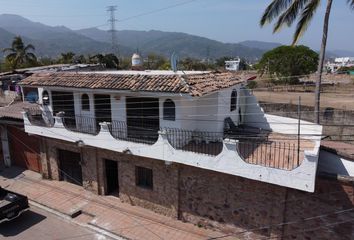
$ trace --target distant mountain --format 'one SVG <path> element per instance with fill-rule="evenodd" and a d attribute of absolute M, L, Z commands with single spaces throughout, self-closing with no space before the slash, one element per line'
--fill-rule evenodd
<path fill-rule="evenodd" d="M 31 43 L 36 47 L 36 55 L 44 57 L 57 57 L 61 53 L 71 51 L 77 54 L 86 54 L 105 53 L 110 52 L 110 44 L 103 42 L 96 41 L 83 35 L 81 35 L 63 26 L 56 27 L 52 27 L 39 23 L 33 22 L 20 16 L 8 14 L 2 14 L 0 17 L 0 28 L 12 34 L 0 35 L 0 42 L 11 42 L 15 35 L 21 35 L 24 39 L 26 44 Z M 123 47 L 121 47 L 123 54 L 130 54 L 133 50 Z M 8 43 L 5 47 L 9 47 Z"/>
<path fill-rule="evenodd" d="M 161 54 L 167 57 L 174 52 L 178 53 L 180 57 L 190 57 L 202 59 L 208 58 L 218 58 L 224 56 L 228 56 L 233 57 L 238 56 L 253 60 L 261 57 L 264 52 L 278 46 L 280 44 L 255 41 L 247 41 L 240 43 L 224 43 L 206 38 L 184 33 L 155 31 L 135 31 L 126 30 L 118 32 L 119 48 L 122 55 L 129 56 L 137 49 L 145 56 L 150 53 L 154 53 Z M 80 54 L 87 54 L 106 53 L 110 52 L 110 36 L 109 32 L 95 28 L 85 29 L 74 31 L 64 26 L 51 27 L 41 23 L 31 21 L 18 15 L 6 14 L 0 15 L 0 47 L 8 47 L 15 35 L 22 36 L 26 44 L 31 43 L 36 47 L 36 55 L 43 57 L 56 57 L 62 53 L 70 51 Z"/>
<path fill-rule="evenodd" d="M 4 29 L 0 28 L 0 49 L 9 48 L 11 46 L 11 42 L 12 40 L 15 36 L 15 35 L 9 32 Z M 1 50 L 0 55 L 0 57 L 3 53 Z"/>
<path fill-rule="evenodd" d="M 247 41 L 245 41 L 238 43 L 244 46 L 246 46 L 252 48 L 257 48 L 262 50 L 266 50 L 267 51 L 280 46 L 284 44 L 269 42 L 257 41 L 253 41 L 249 40 Z"/>
<path fill-rule="evenodd" d="M 342 50 L 331 50 L 330 52 L 337 57 L 354 57 L 354 51 Z"/>
<path fill-rule="evenodd" d="M 124 30 L 117 33 L 119 42 L 123 45 L 133 49 L 139 49 L 144 54 L 152 52 L 168 56 L 175 51 L 182 57 L 205 58 L 209 57 L 212 58 L 218 58 L 224 56 L 237 56 L 254 59 L 259 57 L 267 50 L 271 47 L 261 49 L 247 46 L 240 44 L 224 43 L 206 38 L 184 33 L 172 32 L 165 32 L 153 30 L 147 31 L 140 31 Z M 76 32 L 97 41 L 108 42 L 110 41 L 110 36 L 109 32 L 95 28 L 77 30 Z"/>

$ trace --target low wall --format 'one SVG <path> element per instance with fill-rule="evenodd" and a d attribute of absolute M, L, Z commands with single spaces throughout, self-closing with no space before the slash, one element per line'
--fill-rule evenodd
<path fill-rule="evenodd" d="M 337 140 L 346 141 L 351 144 L 354 139 L 354 111 L 348 111 L 344 110 L 329 108 L 322 108 L 320 112 L 320 124 L 323 125 L 323 136 L 329 136 L 329 140 Z M 282 103 L 278 103 L 260 102 L 260 106 L 263 108 L 264 112 L 269 114 L 298 119 L 298 105 L 289 103 L 287 104 Z M 314 108 L 307 106 L 301 106 L 301 119 L 307 121 L 313 122 L 314 118 Z"/>

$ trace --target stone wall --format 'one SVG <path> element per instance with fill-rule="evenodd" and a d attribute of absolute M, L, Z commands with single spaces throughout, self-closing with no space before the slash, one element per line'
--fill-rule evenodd
<path fill-rule="evenodd" d="M 354 239 L 354 195 L 353 183 L 343 182 L 321 178 L 317 178 L 315 194 L 287 188 L 239 177 L 179 164 L 167 165 L 162 161 L 134 156 L 100 149 L 90 148 L 80 149 L 73 144 L 45 139 L 41 148 L 43 174 L 55 180 L 59 179 L 57 159 L 57 148 L 82 153 L 83 159 L 82 167 L 84 187 L 99 194 L 105 194 L 107 186 L 105 172 L 105 159 L 112 160 L 118 162 L 119 197 L 121 202 L 146 208 L 161 214 L 195 224 L 199 226 L 223 231 L 226 234 L 239 239 L 279 238 L 284 239 Z M 136 186 L 135 179 L 135 165 L 153 169 L 153 189 L 151 190 Z"/>
<path fill-rule="evenodd" d="M 177 165 L 168 166 L 162 161 L 155 160 L 146 158 L 133 156 L 128 154 L 124 154 L 103 150 L 99 150 L 98 153 L 99 171 L 103 174 L 105 169 L 104 162 L 105 159 L 118 161 L 119 191 L 120 201 L 147 208 L 161 214 L 177 218 L 178 194 L 178 171 Z M 135 182 L 135 166 L 139 166 L 152 169 L 153 171 L 153 189 L 147 189 L 137 186 Z M 101 183 L 105 184 L 105 178 L 102 174 L 100 181 Z"/>
<path fill-rule="evenodd" d="M 238 177 L 200 169 L 183 166 L 180 169 L 180 219 L 204 227 L 221 230 L 227 234 L 240 239 L 278 238 L 286 239 L 354 239 L 354 212 L 353 183 L 345 183 L 333 180 L 317 178 L 316 193 L 310 193 L 282 187 Z"/>
<path fill-rule="evenodd" d="M 334 140 L 348 141 L 348 143 L 352 143 L 352 140 L 354 140 L 354 112 L 345 110 L 329 108 L 321 108 L 320 117 L 320 122 L 323 127 L 323 135 L 329 136 L 329 139 Z M 298 119 L 298 105 L 290 103 L 286 104 L 282 103 L 278 103 L 260 102 L 260 105 L 266 113 L 280 116 L 293 118 Z M 313 122 L 314 118 L 314 108 L 307 106 L 301 106 L 301 119 L 307 121 Z"/>

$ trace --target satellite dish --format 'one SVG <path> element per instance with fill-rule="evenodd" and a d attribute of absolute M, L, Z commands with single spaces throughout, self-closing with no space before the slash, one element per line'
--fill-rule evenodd
<path fill-rule="evenodd" d="M 179 58 L 177 54 L 174 52 L 173 52 L 171 56 L 171 67 L 174 72 L 177 72 L 178 69 L 177 68 Z"/>

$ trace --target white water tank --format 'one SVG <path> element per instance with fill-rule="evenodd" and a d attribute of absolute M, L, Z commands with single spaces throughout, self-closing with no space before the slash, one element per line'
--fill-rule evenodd
<path fill-rule="evenodd" d="M 141 68 L 143 66 L 143 62 L 141 57 L 138 53 L 134 53 L 132 57 L 132 68 Z"/>

